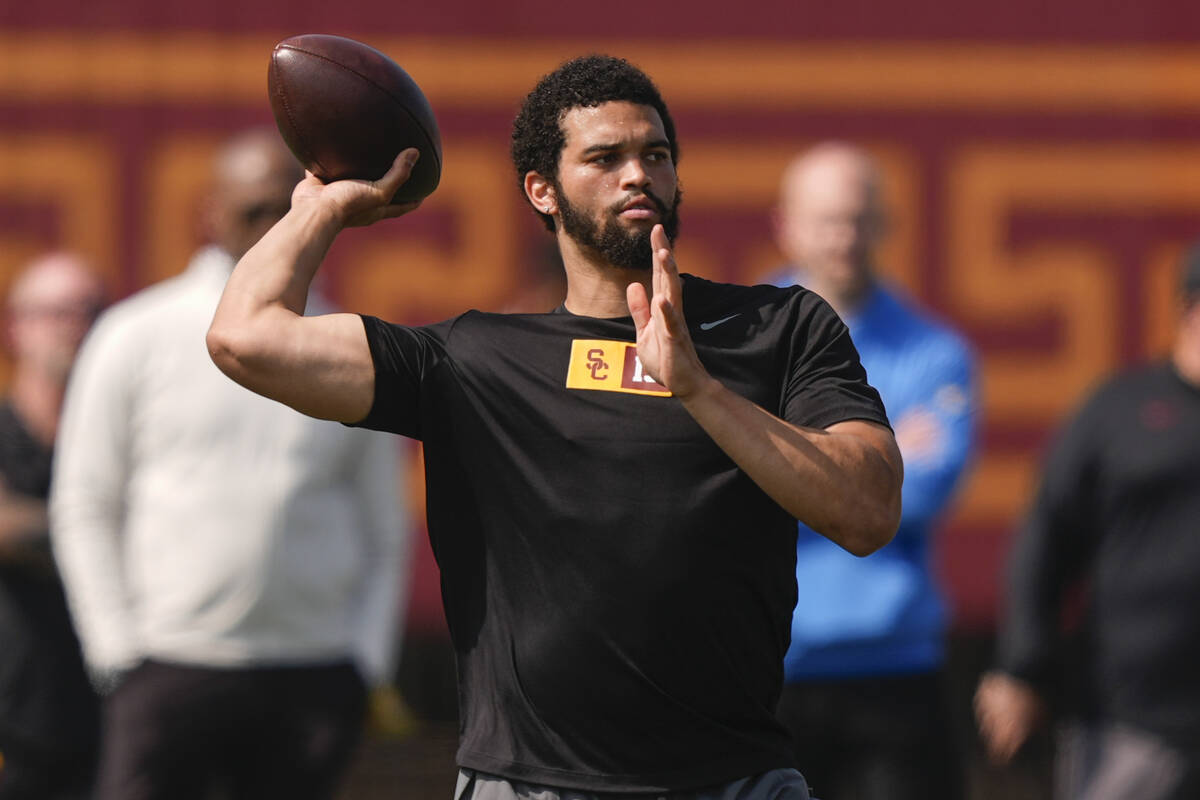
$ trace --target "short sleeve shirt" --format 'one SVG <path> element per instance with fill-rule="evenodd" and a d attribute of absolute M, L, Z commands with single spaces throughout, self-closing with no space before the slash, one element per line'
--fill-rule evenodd
<path fill-rule="evenodd" d="M 633 320 L 577 317 L 560 309 L 559 314 L 503 315 L 472 312 L 435 325 L 411 328 L 363 318 L 376 370 L 376 397 L 364 426 L 408 435 L 425 443 L 429 532 L 441 572 L 445 609 L 458 657 L 462 726 L 459 765 L 517 780 L 591 791 L 630 792 L 676 791 L 728 781 L 792 763 L 787 734 L 774 719 L 795 596 L 795 520 L 760 489 L 705 433 L 679 402 L 648 376 L 637 358 Z M 853 418 L 888 424 L 879 396 L 869 385 L 845 326 L 818 296 L 802 288 L 740 287 L 684 276 L 684 310 L 701 363 L 725 386 L 791 423 L 820 429 Z"/>

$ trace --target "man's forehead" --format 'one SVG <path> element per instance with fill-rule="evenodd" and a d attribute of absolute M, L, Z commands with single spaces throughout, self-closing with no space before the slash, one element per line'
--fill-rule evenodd
<path fill-rule="evenodd" d="M 33 262 L 17 280 L 10 291 L 9 301 L 12 306 L 47 304 L 76 301 L 80 297 L 90 299 L 101 295 L 103 290 L 100 280 L 92 271 L 87 262 L 72 254 L 62 253 L 47 256 Z"/>
<path fill-rule="evenodd" d="M 818 212 L 833 210 L 850 210 L 874 213 L 879 211 L 881 202 L 877 185 L 869 173 L 850 169 L 839 169 L 829 164 L 827 168 L 819 167 L 800 176 L 798 180 L 785 183 L 781 198 L 782 205 L 791 212 L 808 210 Z"/>
<path fill-rule="evenodd" d="M 665 128 L 658 112 L 651 106 L 624 101 L 609 101 L 596 106 L 572 107 L 564 113 L 561 124 L 565 137 L 567 147 L 578 145 L 585 147 L 598 143 L 619 143 L 632 140 L 667 140 Z"/>
<path fill-rule="evenodd" d="M 283 146 L 270 140 L 251 138 L 229 147 L 219 155 L 215 165 L 215 187 L 219 195 L 235 198 L 246 198 L 273 197 L 285 191 L 290 194 L 291 187 L 303 177 L 303 173 L 297 162 Z"/>
<path fill-rule="evenodd" d="M 813 152 L 795 159 L 785 170 L 781 195 L 784 203 L 801 204 L 805 201 L 812 202 L 835 199 L 844 201 L 873 202 L 878 201 L 879 179 L 875 165 L 865 153 L 852 148 L 837 146 L 817 147 Z"/>

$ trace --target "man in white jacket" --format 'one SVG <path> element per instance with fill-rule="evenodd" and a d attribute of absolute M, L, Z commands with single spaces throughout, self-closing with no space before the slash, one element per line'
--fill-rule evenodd
<path fill-rule="evenodd" d="M 362 731 L 368 684 L 384 684 L 392 673 L 407 547 L 397 503 L 397 452 L 389 437 L 308 418 L 236 385 L 217 370 L 205 350 L 205 330 L 236 260 L 286 211 L 301 171 L 273 131 L 255 130 L 231 139 L 216 158 L 213 193 L 205 215 L 213 245 L 199 251 L 183 274 L 145 290 L 105 312 L 85 344 L 68 389 L 51 499 L 51 536 L 90 671 L 107 692 L 98 794 L 100 800 L 205 797 L 218 786 L 234 797 L 332 797 Z M 320 313 L 324 301 L 310 296 L 309 308 Z"/>

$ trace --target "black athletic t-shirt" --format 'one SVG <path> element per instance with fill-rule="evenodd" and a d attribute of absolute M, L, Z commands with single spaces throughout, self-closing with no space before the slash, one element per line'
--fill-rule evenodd
<path fill-rule="evenodd" d="M 788 736 L 774 717 L 795 596 L 795 520 L 735 466 L 680 405 L 645 375 L 635 355 L 633 322 L 560 313 L 510 316 L 475 312 L 416 329 L 363 318 L 376 368 L 376 398 L 363 426 L 409 435 L 425 442 L 428 524 L 459 669 L 461 730 L 459 765 L 517 780 L 592 791 L 644 792 L 681 790 L 727 781 L 792 764 Z M 869 386 L 845 326 L 825 303 L 806 289 L 720 285 L 685 275 L 683 305 L 700 359 L 721 383 L 790 422 L 820 428 L 852 418 L 888 423 L 877 393 Z"/>
<path fill-rule="evenodd" d="M 1200 535 L 1200 389 L 1182 379 L 1169 362 L 1124 371 L 1098 389 L 1059 435 L 1047 461 L 1037 496 L 1015 545 L 1010 565 L 1008 610 L 999 641 L 998 661 L 1002 669 L 1040 686 L 1054 683 L 1062 651 L 1059 632 L 1060 607 L 1068 587 L 1081 578 L 1088 588 L 1080 653 L 1074 653 L 1080 672 L 1066 674 L 1067 689 L 1084 716 L 1119 721 L 1159 735 L 1194 753 L 1200 746 Z"/>

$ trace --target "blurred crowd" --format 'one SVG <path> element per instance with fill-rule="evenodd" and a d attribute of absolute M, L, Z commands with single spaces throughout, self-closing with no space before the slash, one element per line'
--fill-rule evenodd
<path fill-rule="evenodd" d="M 453 665 L 443 631 L 404 633 L 417 520 L 404 503 L 410 457 L 399 439 L 308 418 L 238 387 L 216 371 L 204 347 L 204 332 L 233 263 L 286 211 L 299 168 L 272 131 L 250 130 L 229 139 L 215 160 L 202 222 L 209 242 L 176 277 L 108 306 L 104 284 L 84 258 L 51 252 L 27 264 L 9 284 L 5 308 L 12 372 L 0 419 L 0 798 L 119 798 L 148 786 L 172 798 L 327 797 L 342 791 L 364 737 L 421 737 L 421 722 L 453 718 Z M 797 541 L 797 602 L 778 715 L 795 738 L 797 766 L 823 800 L 927 800 L 1008 796 L 1102 799 L 1200 797 L 1200 684 L 1192 666 L 1200 652 L 1200 292 L 1200 249 L 1180 260 L 1174 349 L 1162 360 L 1114 375 L 1084 399 L 1049 448 L 1037 490 L 1015 535 L 996 647 L 968 710 L 955 694 L 950 611 L 934 563 L 938 531 L 973 460 L 980 409 L 977 358 L 967 338 L 890 282 L 877 254 L 889 231 L 880 172 L 867 151 L 849 143 L 824 143 L 798 155 L 783 173 L 773 227 L 785 261 L 768 281 L 816 290 L 846 322 L 871 380 L 885 402 L 905 462 L 904 515 L 895 540 L 874 555 L 858 559 L 802 526 Z M 550 311 L 563 300 L 559 266 L 546 258 L 504 311 Z M 322 314 L 329 301 L 313 294 L 308 307 Z"/>
<path fill-rule="evenodd" d="M 369 722 L 399 732 L 409 723 L 393 682 L 408 590 L 408 516 L 402 507 L 401 445 L 392 438 L 312 419 L 242 389 L 221 375 L 209 358 L 203 339 L 226 279 L 238 258 L 287 211 L 292 189 L 303 173 L 273 130 L 250 130 L 227 141 L 213 164 L 211 185 L 201 222 L 209 240 L 179 275 L 105 308 L 99 279 L 80 258 L 60 253 L 32 262 L 12 284 L 8 306 L 15 376 L 3 412 L 4 522 L 0 622 L 4 647 L 0 744 L 0 798 L 102 797 L 332 797 Z M 308 305 L 319 313 L 330 306 L 314 293 Z"/>

